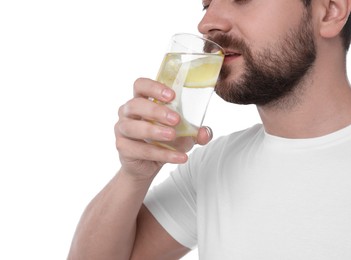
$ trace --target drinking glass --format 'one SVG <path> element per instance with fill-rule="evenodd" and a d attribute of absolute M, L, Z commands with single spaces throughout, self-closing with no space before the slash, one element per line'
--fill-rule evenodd
<path fill-rule="evenodd" d="M 173 89 L 176 94 L 175 98 L 172 102 L 163 104 L 180 114 L 181 119 L 180 123 L 174 127 L 176 131 L 177 138 L 171 142 L 150 141 L 153 143 L 173 150 L 177 149 L 177 143 L 181 143 L 180 139 L 188 137 L 196 137 L 199 129 L 203 122 L 209 102 L 218 78 L 222 65 L 224 57 L 224 51 L 217 43 L 199 36 L 187 33 L 174 34 L 171 39 L 168 51 L 164 57 L 157 76 L 156 80 Z M 161 103 L 158 99 L 153 102 Z"/>

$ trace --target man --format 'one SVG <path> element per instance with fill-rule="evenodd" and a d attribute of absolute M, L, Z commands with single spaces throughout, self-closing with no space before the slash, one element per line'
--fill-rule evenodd
<path fill-rule="evenodd" d="M 200 33 L 224 46 L 226 56 L 216 91 L 226 101 L 243 104 L 256 104 L 263 124 L 213 141 L 206 146 L 194 150 L 189 159 L 185 153 L 167 150 L 145 143 L 143 139 L 170 140 L 176 137 L 172 127 L 179 122 L 179 116 L 165 107 L 149 101 L 148 96 L 169 103 L 174 97 L 174 92 L 163 85 L 149 79 L 138 79 L 134 86 L 134 97 L 119 109 L 119 122 L 115 125 L 116 141 L 122 167 L 119 172 L 88 206 L 78 226 L 68 259 L 178 259 L 198 245 L 200 259 L 236 259 L 240 260 L 275 259 L 342 260 L 351 259 L 351 92 L 346 73 L 346 54 L 350 41 L 350 22 L 351 0 L 205 0 L 203 4 L 206 12 L 199 26 Z M 165 182 L 147 193 L 152 180 L 166 162 L 180 164 Z M 203 126 L 198 133 L 197 144 L 207 144 L 211 139 L 211 131 Z M 165 126 L 151 124 L 142 119 L 158 121 Z"/>

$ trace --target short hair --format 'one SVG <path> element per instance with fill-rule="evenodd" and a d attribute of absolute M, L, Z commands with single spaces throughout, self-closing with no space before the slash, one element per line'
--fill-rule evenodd
<path fill-rule="evenodd" d="M 349 49 L 351 38 L 351 20 L 350 15 L 349 15 L 348 19 L 342 30 L 340 35 L 342 39 L 342 41 L 344 48 L 347 51 Z M 306 7 L 309 7 L 311 5 L 311 1 L 313 0 L 302 0 L 302 1 Z"/>

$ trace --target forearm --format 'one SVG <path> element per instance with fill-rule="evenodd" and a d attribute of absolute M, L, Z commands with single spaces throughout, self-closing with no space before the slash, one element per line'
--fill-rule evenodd
<path fill-rule="evenodd" d="M 97 259 L 101 260 L 108 259 L 128 259 L 132 250 L 134 242 L 136 227 L 136 219 L 144 198 L 151 183 L 151 180 L 136 181 L 127 174 L 123 172 L 119 172 L 110 182 L 92 201 L 86 209 L 77 228 L 72 244 L 69 256 L 69 260 L 75 260 L 82 259 L 86 260 L 91 259 Z"/>

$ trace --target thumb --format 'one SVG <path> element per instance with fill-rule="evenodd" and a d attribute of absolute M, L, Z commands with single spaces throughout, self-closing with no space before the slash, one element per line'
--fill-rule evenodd
<path fill-rule="evenodd" d="M 205 127 L 201 127 L 198 132 L 196 143 L 200 145 L 204 145 L 208 143 L 212 140 L 213 136 L 213 133 L 211 128 L 207 126 L 203 126 Z"/>

